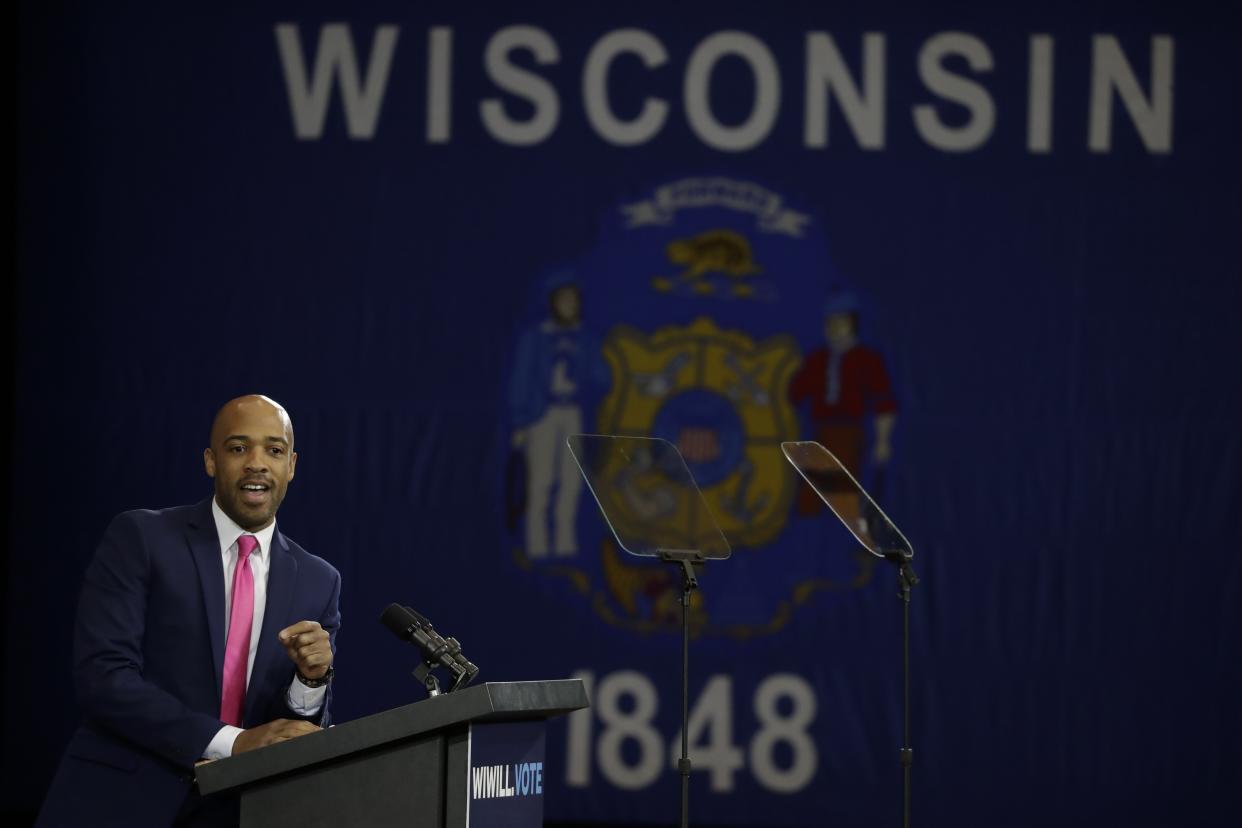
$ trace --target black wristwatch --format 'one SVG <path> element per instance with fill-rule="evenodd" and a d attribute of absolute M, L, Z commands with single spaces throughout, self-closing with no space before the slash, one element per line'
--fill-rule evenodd
<path fill-rule="evenodd" d="M 295 671 L 298 681 L 308 688 L 316 688 L 324 686 L 330 683 L 334 674 L 334 667 L 330 665 L 324 676 L 318 679 L 311 679 L 304 676 L 299 671 Z"/>

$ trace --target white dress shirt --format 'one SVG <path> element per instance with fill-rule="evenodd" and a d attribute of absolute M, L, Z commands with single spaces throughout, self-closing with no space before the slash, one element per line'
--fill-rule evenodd
<path fill-rule="evenodd" d="M 231 609 L 233 578 L 238 560 L 238 538 L 244 534 L 252 534 L 259 543 L 249 557 L 254 583 L 254 606 L 249 650 L 247 662 L 247 682 L 248 686 L 260 640 L 265 612 L 267 583 L 270 564 L 270 545 L 275 529 L 275 521 L 262 530 L 249 533 L 238 525 L 224 512 L 213 497 L 212 510 L 221 549 L 224 573 L 225 601 L 225 633 L 226 642 Z M 320 711 L 327 687 L 309 688 L 298 679 L 296 673 L 287 693 L 287 703 L 291 711 L 301 716 L 312 716 Z M 206 759 L 220 759 L 231 755 L 234 741 L 243 728 L 225 724 L 208 745 L 202 757 Z"/>

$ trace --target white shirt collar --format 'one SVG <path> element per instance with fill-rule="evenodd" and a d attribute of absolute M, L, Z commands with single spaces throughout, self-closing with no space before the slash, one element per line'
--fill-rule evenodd
<path fill-rule="evenodd" d="M 241 527 L 224 512 L 213 495 L 212 504 L 212 511 L 222 554 L 226 554 L 236 543 L 241 534 L 252 534 L 258 539 L 258 547 L 252 554 L 265 562 L 268 558 L 271 540 L 274 533 L 276 524 L 275 520 L 264 529 L 254 532 L 249 532 Z"/>

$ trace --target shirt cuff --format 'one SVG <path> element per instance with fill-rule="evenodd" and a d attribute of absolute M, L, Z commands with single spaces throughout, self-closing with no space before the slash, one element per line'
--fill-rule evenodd
<path fill-rule="evenodd" d="M 213 738 L 203 753 L 203 758 L 209 760 L 217 760 L 231 756 L 235 740 L 239 734 L 243 732 L 242 728 L 229 725 L 224 725 Z"/>
<path fill-rule="evenodd" d="M 290 710 L 299 715 L 308 717 L 316 715 L 323 706 L 323 701 L 327 691 L 327 685 L 314 688 L 306 687 L 295 674 L 287 693 L 287 704 Z"/>

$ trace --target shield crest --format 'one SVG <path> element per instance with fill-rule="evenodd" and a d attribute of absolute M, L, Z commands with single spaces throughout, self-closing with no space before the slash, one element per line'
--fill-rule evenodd
<path fill-rule="evenodd" d="M 799 351 L 792 337 L 781 335 L 758 341 L 743 332 L 723 330 L 705 316 L 686 326 L 667 325 L 648 336 L 630 326 L 618 326 L 604 342 L 603 353 L 612 373 L 611 392 L 599 407 L 598 426 L 602 433 L 661 437 L 677 445 L 722 529 L 735 545 L 755 547 L 767 543 L 782 529 L 796 485 L 788 473 L 778 445 L 797 433 L 797 420 L 784 390 L 798 365 Z"/>

